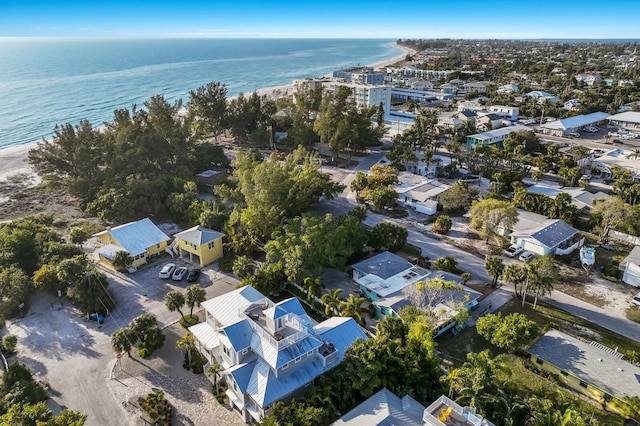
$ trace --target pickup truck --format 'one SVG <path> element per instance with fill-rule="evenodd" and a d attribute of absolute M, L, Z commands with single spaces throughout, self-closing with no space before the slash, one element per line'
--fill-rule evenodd
<path fill-rule="evenodd" d="M 504 254 L 508 256 L 509 257 L 515 258 L 516 257 L 524 251 L 524 250 L 521 246 L 514 244 L 511 245 L 511 246 L 504 250 Z"/>

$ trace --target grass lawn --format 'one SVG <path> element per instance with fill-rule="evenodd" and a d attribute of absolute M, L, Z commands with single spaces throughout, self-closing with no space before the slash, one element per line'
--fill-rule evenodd
<path fill-rule="evenodd" d="M 628 308 L 627 308 L 625 312 L 627 319 L 628 319 L 632 321 L 640 323 L 640 307 L 635 305 Z"/>

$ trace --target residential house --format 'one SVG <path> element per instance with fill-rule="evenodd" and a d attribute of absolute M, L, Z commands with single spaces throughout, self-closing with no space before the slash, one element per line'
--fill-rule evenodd
<path fill-rule="evenodd" d="M 373 301 L 379 300 L 405 288 L 407 286 L 423 280 L 430 275 L 430 271 L 412 264 L 403 258 L 387 251 L 352 265 L 353 273 L 353 279 L 359 286 L 360 291 L 369 299 Z"/>
<path fill-rule="evenodd" d="M 497 93 L 499 94 L 518 93 L 519 89 L 517 85 L 515 84 L 506 84 L 499 87 L 498 86 Z"/>
<path fill-rule="evenodd" d="M 616 148 L 604 153 L 601 155 L 593 155 L 588 158 L 588 164 L 600 170 L 605 176 L 612 177 L 614 169 L 618 168 L 622 170 L 627 170 L 631 172 L 633 178 L 636 180 L 640 179 L 640 158 L 636 157 L 632 151 Z"/>
<path fill-rule="evenodd" d="M 376 317 L 381 318 L 388 316 L 399 317 L 400 310 L 408 306 L 413 306 L 431 312 L 435 318 L 433 337 L 437 337 L 450 331 L 455 335 L 464 328 L 467 324 L 457 324 L 455 318 L 462 309 L 469 311 L 475 309 L 482 294 L 461 284 L 462 280 L 460 276 L 442 271 L 432 271 L 425 278 L 426 280 L 433 279 L 438 279 L 458 284 L 460 288 L 450 289 L 440 289 L 432 291 L 424 291 L 424 296 L 420 301 L 412 300 L 407 294 L 406 290 L 417 283 L 412 284 L 373 302 L 376 310 Z"/>
<path fill-rule="evenodd" d="M 476 134 L 467 136 L 466 141 L 467 146 L 473 147 L 478 146 L 483 146 L 494 145 L 501 146 L 503 141 L 512 133 L 522 131 L 532 131 L 529 127 L 522 125 L 512 125 L 514 126 L 505 127 Z"/>
<path fill-rule="evenodd" d="M 460 88 L 456 85 L 451 83 L 445 83 L 440 86 L 440 91 L 445 94 L 452 95 L 456 95 L 459 89 Z"/>
<path fill-rule="evenodd" d="M 582 73 L 578 74 L 574 77 L 576 81 L 585 83 L 586 85 L 591 86 L 601 79 L 601 76 L 599 72 L 584 72 L 586 73 Z"/>
<path fill-rule="evenodd" d="M 536 367 L 554 374 L 556 378 L 570 388 L 591 398 L 597 402 L 606 404 L 606 409 L 620 413 L 625 405 L 621 400 L 626 396 L 640 396 L 640 367 L 624 360 L 621 353 L 595 342 L 588 343 L 565 333 L 552 329 L 539 338 L 528 350 L 532 361 Z"/>
<path fill-rule="evenodd" d="M 634 246 L 629 255 L 619 264 L 619 268 L 623 273 L 622 281 L 633 286 L 640 287 L 640 246 Z"/>
<path fill-rule="evenodd" d="M 491 422 L 476 412 L 476 408 L 467 406 L 463 407 L 444 395 L 441 395 L 438 399 L 425 409 L 423 417 L 424 426 L 496 426 Z"/>
<path fill-rule="evenodd" d="M 414 79 L 409 82 L 410 87 L 412 90 L 429 91 L 434 89 L 435 85 L 432 81 L 418 79 Z"/>
<path fill-rule="evenodd" d="M 640 112 L 632 111 L 628 111 L 609 116 L 608 119 L 609 123 L 612 125 L 618 126 L 631 129 L 640 129 Z"/>
<path fill-rule="evenodd" d="M 530 212 L 518 209 L 518 220 L 511 230 L 502 233 L 506 236 L 510 236 L 511 243 L 516 244 L 522 247 L 526 250 L 538 255 L 564 255 L 569 254 L 583 245 L 585 240 L 578 230 L 559 219 L 549 219 L 545 216 Z"/>
<path fill-rule="evenodd" d="M 259 422 L 268 414 L 275 403 L 279 401 L 287 402 L 309 391 L 317 377 L 340 364 L 348 347 L 358 339 L 367 339 L 365 333 L 352 318 L 334 317 L 317 324 L 308 316 L 297 298 L 291 298 L 275 303 L 249 285 L 201 303 L 205 313 L 205 321 L 189 328 L 195 339 L 196 347 L 207 360 L 204 370 L 214 364 L 219 364 L 221 368 L 218 384 L 228 399 L 230 405 L 241 414 L 245 422 Z"/>
<path fill-rule="evenodd" d="M 571 196 L 572 202 L 579 210 L 588 211 L 593 207 L 595 203 L 604 200 L 608 200 L 612 198 L 611 196 L 601 191 L 596 193 L 592 193 L 581 188 L 567 187 L 559 188 L 541 184 L 537 184 L 527 187 L 527 191 L 530 192 L 544 195 L 554 199 L 559 193 L 566 193 Z"/>
<path fill-rule="evenodd" d="M 134 270 L 147 262 L 150 256 L 156 255 L 164 251 L 170 238 L 148 218 L 137 221 L 128 223 L 112 228 L 108 228 L 104 231 L 94 234 L 97 239 L 98 250 L 96 252 L 101 263 L 112 269 L 116 269 L 112 263 L 117 252 L 121 251 L 125 251 L 132 257 L 133 261 L 131 267 Z"/>
<path fill-rule="evenodd" d="M 560 102 L 560 98 L 554 95 L 552 95 L 547 92 L 538 90 L 535 90 L 527 93 L 526 92 L 526 96 L 530 98 L 536 99 L 538 103 L 542 103 L 546 102 L 553 103 Z"/>
<path fill-rule="evenodd" d="M 399 177 L 400 183 L 394 187 L 398 195 L 398 201 L 403 205 L 415 208 L 417 212 L 429 215 L 435 214 L 437 210 L 437 198 L 439 194 L 449 189 L 450 185 L 442 183 L 436 179 L 422 179 L 408 173 L 403 173 Z"/>
<path fill-rule="evenodd" d="M 500 105 L 491 105 L 486 107 L 486 111 L 494 113 L 500 116 L 504 119 L 511 121 L 517 121 L 519 117 L 519 107 Z"/>
<path fill-rule="evenodd" d="M 570 111 L 572 111 L 577 110 L 580 104 L 580 100 L 578 99 L 571 99 L 564 103 L 563 108 L 564 109 Z"/>
<path fill-rule="evenodd" d="M 462 120 L 456 117 L 455 113 L 449 112 L 440 112 L 438 115 L 438 120 L 437 125 L 439 128 L 457 130 L 461 128 L 466 120 Z"/>
<path fill-rule="evenodd" d="M 181 258 L 188 257 L 190 262 L 196 262 L 201 266 L 205 266 L 223 257 L 223 247 L 222 240 L 224 234 L 199 225 L 173 235 L 174 241 L 169 249 L 177 252 Z"/>
<path fill-rule="evenodd" d="M 475 126 L 477 130 L 482 131 L 486 131 L 501 128 L 504 120 L 501 116 L 493 113 L 478 113 L 475 122 Z"/>
<path fill-rule="evenodd" d="M 475 124 L 477 116 L 478 116 L 477 112 L 468 109 L 464 109 L 464 110 L 458 112 L 455 116 L 457 118 L 461 120 L 468 121 L 470 121 Z"/>
<path fill-rule="evenodd" d="M 442 395 L 426 408 L 408 395 L 401 398 L 384 388 L 346 414 L 330 426 L 495 426 L 494 424 L 477 413 L 474 407 L 462 407 L 446 396 Z"/>
<path fill-rule="evenodd" d="M 357 406 L 332 424 L 331 426 L 388 426 L 392 425 L 405 426 L 423 426 L 422 418 L 426 407 L 416 401 L 408 395 L 400 398 L 385 388 L 383 388 L 372 396 Z"/>
<path fill-rule="evenodd" d="M 478 81 L 474 82 L 470 82 L 462 84 L 462 89 L 464 93 L 476 92 L 480 93 L 484 93 L 486 92 L 487 84 L 486 82 Z"/>
<path fill-rule="evenodd" d="M 609 114 L 604 112 L 596 112 L 584 115 L 579 115 L 563 119 L 551 121 L 541 125 L 540 131 L 545 134 L 561 137 L 570 135 L 571 133 L 580 132 L 585 127 L 592 126 L 596 126 L 604 124 L 609 116 Z"/>

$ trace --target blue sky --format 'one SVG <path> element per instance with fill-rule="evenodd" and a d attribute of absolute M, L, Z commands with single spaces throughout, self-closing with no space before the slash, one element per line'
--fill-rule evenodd
<path fill-rule="evenodd" d="M 539 0 L 531 2 L 432 1 L 428 0 L 400 2 L 390 1 L 324 0 L 320 2 L 267 0 L 255 1 L 156 0 L 60 1 L 0 0 L 0 36 L 23 37 L 293 37 L 413 38 L 640 38 L 640 1 L 619 1 L 607 2 L 587 0 L 576 2 Z"/>

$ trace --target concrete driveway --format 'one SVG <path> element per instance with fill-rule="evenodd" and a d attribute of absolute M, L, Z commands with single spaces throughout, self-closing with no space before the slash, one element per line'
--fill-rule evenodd
<path fill-rule="evenodd" d="M 127 326 L 134 317 L 146 312 L 154 314 L 163 328 L 179 320 L 178 312 L 169 312 L 164 303 L 164 294 L 173 289 L 184 289 L 191 283 L 158 279 L 158 272 L 166 262 L 180 263 L 166 256 L 157 259 L 134 274 L 122 274 L 103 270 L 109 278 L 110 288 L 118 307 L 106 318 L 103 325 L 88 320 L 72 306 L 68 299 L 40 293 L 32 298 L 26 317 L 7 323 L 7 332 L 18 337 L 17 359 L 27 365 L 36 376 L 45 377 L 51 387 L 49 404 L 56 413 L 62 408 L 67 408 L 87 414 L 86 426 L 122 425 L 130 424 L 120 402 L 113 398 L 105 385 L 116 357 L 110 343 L 110 335 L 119 328 Z M 208 299 L 237 288 L 238 280 L 232 276 L 218 272 L 215 268 L 204 268 L 199 282 L 206 291 Z M 183 312 L 189 312 L 186 306 Z"/>

